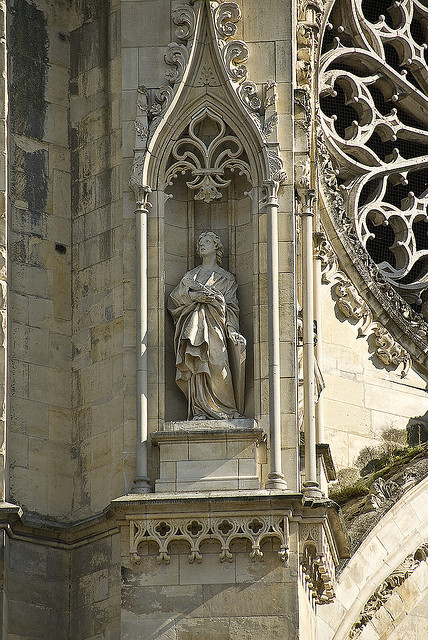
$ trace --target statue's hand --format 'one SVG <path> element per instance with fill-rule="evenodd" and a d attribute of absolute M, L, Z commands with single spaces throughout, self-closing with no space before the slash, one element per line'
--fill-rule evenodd
<path fill-rule="evenodd" d="M 246 346 L 246 339 L 238 332 L 234 330 L 229 330 L 229 336 L 233 344 L 237 345 L 242 344 L 240 345 Z"/>
<path fill-rule="evenodd" d="M 214 301 L 214 295 L 204 291 L 195 291 L 190 293 L 190 297 L 195 301 L 201 303 L 210 303 Z"/>

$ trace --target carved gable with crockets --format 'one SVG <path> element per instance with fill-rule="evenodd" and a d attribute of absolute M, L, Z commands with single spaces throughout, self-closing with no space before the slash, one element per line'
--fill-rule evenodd
<path fill-rule="evenodd" d="M 282 182 L 285 176 L 278 151 L 276 97 L 275 84 L 268 79 L 261 88 L 249 80 L 245 63 L 248 58 L 248 48 L 245 42 L 234 38 L 241 15 L 239 5 L 234 2 L 187 3 L 176 6 L 171 13 L 177 40 L 168 45 L 165 55 L 166 70 L 165 77 L 166 83 L 155 90 L 140 87 L 136 121 L 136 144 L 130 185 L 137 189 L 149 185 L 153 189 L 156 173 L 160 172 L 153 158 L 163 152 L 162 138 L 168 139 L 172 121 L 190 145 L 196 149 L 196 157 L 202 152 L 201 166 L 186 165 L 185 170 L 196 176 L 195 172 L 204 172 L 204 187 L 209 185 L 214 199 L 218 197 L 217 189 L 222 185 L 224 170 L 241 170 L 245 164 L 237 148 L 228 150 L 229 160 L 225 165 L 226 156 L 221 153 L 221 165 L 209 167 L 207 163 L 216 162 L 216 158 L 208 157 L 195 133 L 196 121 L 201 122 L 204 113 L 219 125 L 215 147 L 219 150 L 219 141 L 234 135 L 239 147 L 238 135 L 255 149 L 255 157 L 262 150 L 263 176 L 256 177 L 257 167 L 251 167 L 253 181 L 270 179 Z M 174 167 L 181 162 L 180 172 L 184 169 L 183 158 L 177 158 L 177 149 L 186 143 L 179 141 L 170 153 L 175 160 Z M 201 181 L 197 179 L 190 188 L 194 188 L 199 199 Z M 166 183 L 170 182 L 174 172 L 168 167 Z M 237 125 L 234 131 L 228 131 L 232 119 Z M 210 190 L 204 189 L 204 199 Z M 188 153 L 185 160 L 192 162 Z M 190 121 L 190 128 L 185 130 Z"/>

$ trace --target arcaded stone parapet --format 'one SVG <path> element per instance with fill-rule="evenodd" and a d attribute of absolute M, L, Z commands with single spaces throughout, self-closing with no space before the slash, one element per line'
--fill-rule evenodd
<path fill-rule="evenodd" d="M 325 604 L 333 601 L 335 593 L 335 570 L 340 558 L 347 555 L 346 538 L 332 503 L 322 501 L 302 504 L 301 497 L 271 491 L 205 492 L 200 491 L 187 494 L 156 494 L 143 499 L 130 496 L 118 499 L 113 503 L 121 530 L 122 546 L 122 561 L 125 568 L 123 585 L 124 609 L 124 620 L 130 624 L 138 592 L 138 585 L 141 579 L 155 592 L 162 584 L 166 598 L 171 587 L 171 597 L 175 598 L 179 585 L 190 584 L 201 586 L 211 584 L 226 585 L 232 595 L 241 582 L 265 572 L 264 563 L 275 573 L 260 582 L 260 598 L 257 615 L 281 615 L 272 613 L 267 595 L 263 591 L 264 580 L 282 583 L 283 596 L 297 598 L 299 583 L 302 589 L 302 595 L 311 610 L 315 604 Z M 247 615 L 244 600 L 237 594 L 235 613 L 230 613 L 224 601 L 223 610 L 217 616 L 225 618 L 224 624 L 232 624 L 233 617 Z M 200 617 L 207 624 L 213 615 L 203 597 L 192 614 L 184 604 L 183 617 Z M 165 614 L 160 610 L 140 619 L 141 631 L 152 616 L 156 617 L 158 625 Z M 290 581 L 289 574 L 294 576 L 294 582 Z M 177 599 L 176 607 L 182 606 Z"/>

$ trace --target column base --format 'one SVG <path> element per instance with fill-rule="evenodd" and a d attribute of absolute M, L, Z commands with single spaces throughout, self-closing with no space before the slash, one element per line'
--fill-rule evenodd
<path fill-rule="evenodd" d="M 268 474 L 268 480 L 266 484 L 266 489 L 273 490 L 287 490 L 287 484 L 285 480 L 284 474 L 277 472 L 272 472 Z"/>
<path fill-rule="evenodd" d="M 306 498 L 320 498 L 324 497 L 324 495 L 320 488 L 318 481 L 308 481 L 303 484 L 303 493 Z"/>
<path fill-rule="evenodd" d="M 149 478 L 145 477 L 137 477 L 134 481 L 133 486 L 130 491 L 131 494 L 140 494 L 153 492 Z"/>

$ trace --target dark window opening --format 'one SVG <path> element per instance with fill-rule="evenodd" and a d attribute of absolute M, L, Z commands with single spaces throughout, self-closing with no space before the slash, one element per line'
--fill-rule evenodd
<path fill-rule="evenodd" d="M 368 229 L 375 237 L 368 240 L 366 245 L 367 251 L 376 264 L 387 262 L 394 268 L 396 267 L 396 262 L 394 254 L 391 252 L 390 247 L 394 244 L 395 236 L 393 229 L 390 225 L 376 225 L 369 219 L 367 219 L 367 225 Z"/>
<path fill-rule="evenodd" d="M 413 223 L 413 231 L 416 243 L 416 247 L 417 251 L 422 250 L 428 250 L 428 220 L 419 220 Z"/>
<path fill-rule="evenodd" d="M 364 15 L 367 20 L 373 23 L 378 23 L 381 15 L 383 15 L 388 26 L 393 27 L 393 22 L 390 15 L 388 11 L 392 3 L 391 0 L 362 0 L 362 10 Z"/>
<path fill-rule="evenodd" d="M 336 118 L 334 126 L 337 132 L 344 139 L 346 128 L 350 126 L 352 122 L 359 119 L 355 109 L 345 104 L 346 98 L 345 94 L 342 88 L 336 83 L 334 87 L 337 93 L 337 97 L 329 96 L 321 98 L 320 103 L 321 108 L 327 117 L 331 117 L 336 114 Z"/>

